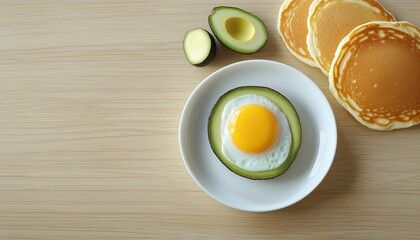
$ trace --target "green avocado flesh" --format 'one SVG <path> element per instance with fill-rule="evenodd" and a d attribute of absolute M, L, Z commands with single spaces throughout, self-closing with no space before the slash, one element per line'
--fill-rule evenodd
<path fill-rule="evenodd" d="M 201 28 L 197 28 L 189 31 L 185 34 L 183 42 L 183 49 L 187 59 L 189 63 L 195 66 L 200 67 L 206 66 L 208 64 L 213 60 L 216 54 L 216 44 L 214 39 L 212 35 L 207 31 Z"/>
<path fill-rule="evenodd" d="M 299 117 L 295 109 L 288 99 L 275 90 L 266 87 L 248 86 L 246 87 L 242 87 L 236 88 L 226 93 L 221 97 L 213 108 L 208 123 L 208 134 L 210 143 L 214 153 L 225 166 L 233 172 L 241 176 L 252 179 L 268 179 L 276 177 L 284 173 L 289 168 L 296 157 L 300 147 L 301 141 L 301 127 Z M 238 97 L 247 94 L 255 94 L 266 98 L 273 102 L 285 115 L 287 117 L 292 137 L 291 149 L 287 158 L 283 164 L 278 167 L 278 168 L 266 171 L 249 171 L 238 167 L 229 161 L 224 155 L 222 151 L 222 131 L 221 127 L 222 123 L 221 121 L 223 110 L 228 102 Z"/>
<path fill-rule="evenodd" d="M 266 43 L 268 39 L 268 34 L 267 29 L 263 22 L 256 16 L 248 12 L 238 8 L 232 7 L 220 6 L 214 8 L 208 18 L 209 24 L 214 34 L 221 43 L 230 49 L 239 53 L 250 54 L 259 51 Z"/>

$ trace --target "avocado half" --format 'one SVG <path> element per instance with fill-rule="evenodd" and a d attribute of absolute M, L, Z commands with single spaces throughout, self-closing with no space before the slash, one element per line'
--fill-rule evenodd
<path fill-rule="evenodd" d="M 209 25 L 217 39 L 224 45 L 230 49 L 239 53 L 248 54 L 254 53 L 262 49 L 268 40 L 268 32 L 264 23 L 256 16 L 244 10 L 234 7 L 220 6 L 214 8 L 208 18 Z"/>
<path fill-rule="evenodd" d="M 286 172 L 296 157 L 298 153 L 301 143 L 301 127 L 299 117 L 294 107 L 288 99 L 278 92 L 270 88 L 255 86 L 247 86 L 233 89 L 221 96 L 213 108 L 208 123 L 208 135 L 211 147 L 213 151 L 220 161 L 230 170 L 236 174 L 246 178 L 258 180 L 274 178 Z M 266 171 L 249 171 L 238 167 L 230 162 L 224 155 L 222 151 L 222 141 L 221 134 L 222 136 L 221 122 L 223 110 L 227 103 L 233 99 L 246 94 L 254 94 L 262 96 L 270 100 L 284 113 L 287 118 L 291 132 L 292 138 L 291 148 L 288 156 L 284 163 L 275 169 Z"/>

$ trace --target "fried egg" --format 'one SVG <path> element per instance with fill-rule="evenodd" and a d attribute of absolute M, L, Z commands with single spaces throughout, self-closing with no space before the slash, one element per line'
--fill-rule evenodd
<path fill-rule="evenodd" d="M 290 151 L 292 140 L 291 132 L 287 118 L 283 112 L 272 102 L 267 98 L 254 94 L 247 94 L 235 98 L 228 102 L 223 110 L 221 127 L 222 139 L 222 152 L 230 162 L 240 168 L 250 171 L 262 171 L 271 170 L 277 168 L 284 163 L 288 156 Z"/>

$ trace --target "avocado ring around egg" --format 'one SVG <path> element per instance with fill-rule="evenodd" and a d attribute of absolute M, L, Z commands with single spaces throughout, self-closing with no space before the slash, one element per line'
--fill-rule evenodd
<path fill-rule="evenodd" d="M 240 176 L 251 179 L 270 179 L 281 175 L 288 170 L 295 159 L 299 150 L 301 143 L 301 126 L 298 114 L 290 101 L 284 96 L 278 92 L 270 88 L 255 86 L 246 86 L 233 89 L 221 96 L 213 108 L 210 115 L 208 123 L 208 135 L 211 147 L 218 159 L 231 171 Z"/>

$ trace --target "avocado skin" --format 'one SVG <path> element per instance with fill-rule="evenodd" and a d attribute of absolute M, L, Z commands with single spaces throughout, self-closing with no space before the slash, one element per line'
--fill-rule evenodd
<path fill-rule="evenodd" d="M 202 67 L 206 66 L 211 62 L 213 61 L 216 55 L 217 51 L 217 46 L 214 38 L 211 33 L 204 29 L 201 30 L 204 30 L 206 32 L 210 39 L 211 45 L 209 53 L 206 59 L 202 62 L 198 64 L 193 64 L 189 61 L 188 57 L 187 59 L 190 64 L 196 67 Z M 184 45 L 185 38 L 183 42 L 183 47 L 184 55 L 186 55 L 185 48 L 185 43 Z"/>
<path fill-rule="evenodd" d="M 235 91 L 246 88 L 252 88 L 263 89 L 271 92 L 282 97 L 284 101 L 286 101 L 294 108 L 290 100 L 280 93 L 279 92 L 267 87 L 257 86 L 241 86 L 243 87 L 238 87 L 230 90 L 221 96 L 213 107 L 210 115 L 208 119 L 208 123 L 207 128 L 208 136 L 211 148 L 213 152 L 222 164 L 228 169 L 235 174 L 242 177 L 253 180 L 269 180 L 275 178 L 284 174 L 290 168 L 293 163 L 300 148 L 301 144 L 302 134 L 300 121 L 300 117 L 296 114 L 296 119 L 295 119 L 298 124 L 300 129 L 299 140 L 299 144 L 294 153 L 292 154 L 296 155 L 292 159 L 290 164 L 286 166 L 285 170 L 279 174 L 268 177 L 261 178 L 242 174 L 231 169 L 221 158 L 217 153 L 216 146 L 214 146 L 214 141 L 213 141 L 210 133 L 211 129 L 211 119 L 213 118 L 216 111 L 215 110 L 224 97 Z M 288 159 L 292 153 L 290 150 Z M 292 141 L 293 143 L 293 138 Z"/>
<path fill-rule="evenodd" d="M 234 52 L 246 55 L 250 55 L 258 52 L 265 46 L 269 39 L 269 34 L 266 35 L 266 41 L 262 44 L 260 48 L 259 48 L 253 52 L 248 52 L 250 53 L 244 52 L 242 52 L 237 50 L 232 47 L 225 45 L 222 40 L 218 37 L 214 28 L 211 20 L 211 16 L 219 9 L 224 8 L 229 8 L 233 10 L 242 12 L 246 15 L 251 15 L 260 20 L 260 22 L 264 27 L 265 31 L 267 32 L 267 27 L 266 26 L 262 20 L 255 15 L 242 9 L 236 7 L 228 6 L 219 6 L 213 8 L 211 13 L 208 17 L 208 22 L 211 29 L 215 36 L 221 44 L 230 50 Z"/>

